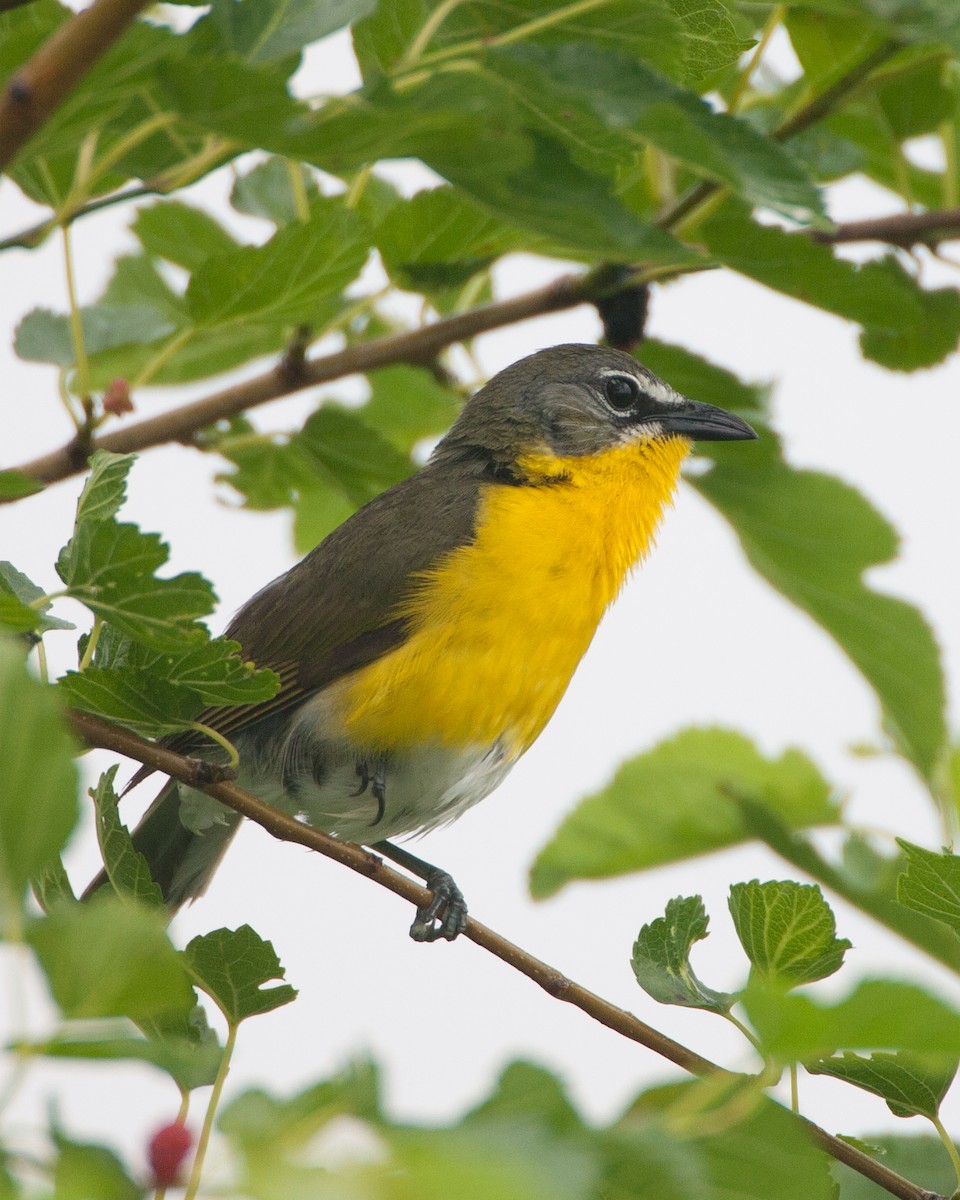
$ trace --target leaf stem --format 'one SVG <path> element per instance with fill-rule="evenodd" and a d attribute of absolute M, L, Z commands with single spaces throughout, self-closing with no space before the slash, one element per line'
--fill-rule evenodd
<path fill-rule="evenodd" d="M 181 1103 L 175 1120 L 175 1124 L 185 1126 L 189 1110 L 190 1100 L 190 1092 L 187 1090 L 181 1090 Z M 160 1184 L 155 1191 L 153 1200 L 165 1200 L 166 1194 L 168 1189 L 166 1184 Z"/>
<path fill-rule="evenodd" d="M 239 754 L 236 748 L 225 736 L 215 729 L 199 721 L 190 722 L 190 728 L 205 735 L 225 750 L 228 755 L 229 760 L 228 764 L 231 769 L 236 769 L 239 763 Z"/>
<path fill-rule="evenodd" d="M 759 40 L 749 60 L 739 78 L 727 107 L 729 113 L 737 112 L 751 80 L 763 56 L 774 33 L 784 20 L 786 7 L 782 4 L 777 4 L 771 11 L 764 26 Z"/>
<path fill-rule="evenodd" d="M 79 664 L 79 671 L 82 672 L 87 669 L 92 661 L 99 640 L 103 625 L 102 619 L 99 615 L 95 615 L 93 625 L 83 655 Z"/>
<path fill-rule="evenodd" d="M 354 176 L 349 185 L 344 198 L 344 206 L 348 209 L 352 210 L 356 208 L 371 176 L 374 164 L 368 163 Z"/>
<path fill-rule="evenodd" d="M 187 1187 L 184 1196 L 184 1200 L 195 1200 L 199 1187 L 203 1165 L 209 1142 L 217 1109 L 222 1095 L 237 1037 L 238 1025 L 228 1021 L 228 1033 L 225 1041 L 224 1052 L 207 1107 L 196 1150 Z"/>
<path fill-rule="evenodd" d="M 941 1121 L 939 1115 L 934 1115 L 929 1118 L 941 1139 L 949 1156 L 955 1172 L 958 1185 L 954 1195 L 960 1195 L 960 1152 Z"/>
<path fill-rule="evenodd" d="M 766 1060 L 761 1043 L 750 1029 L 731 1012 L 719 1012 L 719 1014 L 727 1020 L 743 1035 L 766 1062 Z"/>
<path fill-rule="evenodd" d="M 70 224 L 76 219 L 104 209 L 152 195 L 163 195 L 187 185 L 219 165 L 234 153 L 234 145 L 226 139 L 210 138 L 205 148 L 179 165 L 138 185 L 111 193 L 73 206 L 65 202 L 60 211 L 49 218 L 0 240 L 0 251 L 15 248 L 32 248 L 40 244 L 54 229 Z"/>
<path fill-rule="evenodd" d="M 420 68 L 433 65 L 450 59 L 511 45 L 572 18 L 609 4 L 611 0 L 575 0 L 575 2 L 549 11 L 543 15 L 521 24 L 499 35 L 472 39 L 407 61 L 405 55 L 396 74 L 402 74 L 402 69 L 414 66 Z M 448 0 L 434 13 L 435 17 L 445 8 L 454 9 L 460 0 Z M 430 37 L 435 32 L 435 28 L 430 31 Z M 443 12 L 444 20 L 448 13 Z"/>
<path fill-rule="evenodd" d="M 45 684 L 49 682 L 49 672 L 45 644 L 41 636 L 36 643 L 38 670 L 40 681 Z"/>
<path fill-rule="evenodd" d="M 444 0 L 430 15 L 410 44 L 398 63 L 398 68 L 402 70 L 414 65 L 447 17 L 461 4 L 464 0 Z"/>
<path fill-rule="evenodd" d="M 170 339 L 155 355 L 146 362 L 136 377 L 130 381 L 129 388 L 131 395 L 139 388 L 146 386 L 154 375 L 177 353 L 187 344 L 195 332 L 195 328 L 188 328 L 181 331 Z"/>
<path fill-rule="evenodd" d="M 287 157 L 285 163 L 288 175 L 297 219 L 304 224 L 309 221 L 310 211 L 309 200 L 303 174 L 303 169 L 300 163 Z"/>
<path fill-rule="evenodd" d="M 791 1105 L 791 1109 L 794 1113 L 799 1114 L 798 1067 L 796 1062 L 791 1062 L 789 1066 Z"/>
<path fill-rule="evenodd" d="M 89 397 L 89 368 L 83 331 L 81 314 L 78 302 L 70 233 L 68 225 L 62 224 L 61 229 L 63 245 L 65 273 L 68 296 L 71 336 L 77 368 L 77 390 L 82 402 Z"/>

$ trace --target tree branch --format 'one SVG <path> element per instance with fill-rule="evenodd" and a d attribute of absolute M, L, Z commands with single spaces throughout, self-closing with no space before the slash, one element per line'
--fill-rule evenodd
<path fill-rule="evenodd" d="M 0 170 L 5 169 L 28 140 L 59 106 L 83 77 L 122 34 L 138 12 L 146 7 L 151 0 L 95 0 L 92 4 L 63 25 L 43 44 L 33 57 L 9 79 L 0 99 Z"/>
<path fill-rule="evenodd" d="M 343 864 L 418 907 L 429 901 L 430 893 L 422 886 L 385 864 L 379 857 L 357 845 L 339 840 L 307 826 L 262 802 L 231 782 L 204 782 L 206 764 L 186 758 L 90 714 L 76 711 L 69 714 L 74 730 L 85 743 L 116 752 L 199 789 L 258 824 L 279 840 L 296 843 Z M 555 998 L 571 1004 L 615 1032 L 642 1045 L 697 1077 L 727 1073 L 723 1068 L 649 1026 L 630 1013 L 610 1003 L 470 917 L 462 935 L 526 976 Z M 902 1200 L 942 1200 L 804 1118 L 800 1118 L 815 1144 L 838 1161 L 842 1162 Z"/>
<path fill-rule="evenodd" d="M 831 230 L 811 230 L 811 237 L 818 242 L 833 244 L 866 241 L 878 241 L 906 248 L 919 244 L 935 246 L 940 242 L 960 238 L 960 208 L 912 213 L 897 213 L 889 216 L 839 224 Z"/>
<path fill-rule="evenodd" d="M 287 361 L 253 378 L 166 413 L 94 437 L 81 448 L 73 441 L 53 452 L 19 466 L 17 470 L 42 483 L 56 482 L 84 470 L 88 457 L 99 448 L 123 454 L 166 442 L 187 440 L 200 429 L 248 409 L 308 387 L 388 365 L 400 363 L 423 363 L 451 344 L 518 321 L 565 309 L 601 296 L 609 286 L 607 272 L 601 269 L 584 275 L 564 275 L 543 288 L 459 314 L 416 329 L 347 348 L 316 359 L 293 363 Z"/>

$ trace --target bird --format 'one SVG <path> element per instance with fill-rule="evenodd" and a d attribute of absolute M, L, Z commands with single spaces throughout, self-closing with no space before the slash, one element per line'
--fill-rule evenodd
<path fill-rule="evenodd" d="M 466 928 L 467 903 L 451 876 L 390 840 L 424 833 L 455 820 L 498 785 L 547 725 L 611 601 L 650 547 L 694 440 L 750 440 L 758 435 L 742 418 L 715 406 L 685 398 L 626 352 L 591 344 L 564 344 L 533 353 L 502 370 L 472 396 L 422 468 L 361 507 L 292 568 L 262 589 L 238 611 L 224 635 L 240 644 L 244 658 L 276 672 L 281 684 L 274 698 L 251 705 L 208 709 L 197 719 L 236 747 L 238 783 L 257 797 L 338 838 L 370 847 L 419 875 L 432 899 L 418 910 L 409 934 L 415 941 L 453 940 Z M 204 893 L 242 818 L 206 795 L 169 779 L 132 834 L 171 911 Z M 191 730 L 162 739 L 173 750 L 214 761 L 223 752 Z"/>

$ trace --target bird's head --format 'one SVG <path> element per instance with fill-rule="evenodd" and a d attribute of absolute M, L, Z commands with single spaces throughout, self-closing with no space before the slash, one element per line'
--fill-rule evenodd
<path fill-rule="evenodd" d="M 753 429 L 738 416 L 711 405 L 685 398 L 625 352 L 588 344 L 566 344 L 544 350 L 520 360 L 496 375 L 468 401 L 457 421 L 435 450 L 434 461 L 486 463 L 504 474 L 526 457 L 547 455 L 562 459 L 595 455 L 627 445 L 676 438 L 694 440 L 741 440 L 757 438 Z"/>

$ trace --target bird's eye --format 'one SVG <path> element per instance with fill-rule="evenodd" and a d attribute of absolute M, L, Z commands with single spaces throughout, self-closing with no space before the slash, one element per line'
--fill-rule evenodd
<path fill-rule="evenodd" d="M 634 407 L 640 395 L 640 386 L 636 379 L 627 375 L 612 375 L 605 380 L 604 387 L 605 398 L 611 407 L 618 412 L 625 412 Z"/>

